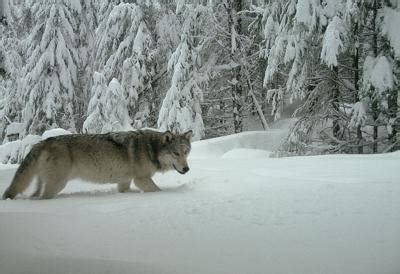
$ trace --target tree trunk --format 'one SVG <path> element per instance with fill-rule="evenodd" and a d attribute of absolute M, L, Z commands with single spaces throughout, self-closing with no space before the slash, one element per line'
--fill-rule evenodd
<path fill-rule="evenodd" d="M 240 67 L 238 67 L 233 69 L 232 91 L 233 105 L 233 109 L 234 129 L 235 133 L 239 133 L 243 131 L 243 88 L 241 82 L 241 71 Z"/>
<path fill-rule="evenodd" d="M 269 128 L 269 126 L 264 114 L 263 111 L 262 107 L 258 101 L 255 95 L 249 79 L 248 78 L 247 82 L 249 90 L 249 94 L 251 97 L 253 102 L 253 106 L 259 117 L 262 123 L 263 128 L 264 130 L 268 130 Z M 246 75 L 247 77 L 249 76 L 247 75 Z"/>
<path fill-rule="evenodd" d="M 336 139 L 340 140 L 341 139 L 340 132 L 339 115 L 339 100 L 340 94 L 339 87 L 336 80 L 333 84 L 332 95 L 332 106 L 335 112 L 334 114 L 333 121 L 333 135 Z M 338 67 L 336 66 L 337 67 L 333 67 L 333 73 L 334 73 L 333 77 L 337 80 L 338 78 Z"/>
<path fill-rule="evenodd" d="M 388 97 L 388 112 L 392 130 L 389 134 L 389 140 L 392 146 L 391 152 L 397 149 L 396 147 L 397 139 L 397 135 L 399 128 L 399 123 L 400 123 L 398 115 L 399 107 L 398 109 L 398 104 L 397 99 L 398 101 L 398 91 L 397 89 L 393 89 L 390 93 Z"/>
<path fill-rule="evenodd" d="M 393 151 L 400 150 L 400 104 L 400 93 L 398 88 L 397 93 L 397 112 L 395 126 L 396 133 L 396 137 L 395 137 L 397 142 L 394 148 L 393 147 Z"/>
<path fill-rule="evenodd" d="M 354 103 L 358 102 L 360 100 L 359 95 L 359 83 L 360 79 L 359 72 L 359 48 L 360 44 L 359 39 L 359 26 L 357 21 L 354 26 L 355 46 L 353 58 L 354 78 L 354 85 L 355 89 L 354 98 Z M 357 125 L 356 131 L 358 147 L 357 146 L 357 151 L 359 154 L 363 154 L 362 138 L 361 125 Z"/>
<path fill-rule="evenodd" d="M 372 101 L 372 105 L 373 127 L 373 153 L 377 153 L 378 151 L 378 145 L 377 141 L 378 137 L 378 119 L 379 115 L 378 110 L 378 98 L 375 97 L 377 96 L 373 96 Z M 378 35 L 377 31 L 376 24 L 378 9 L 378 0 L 374 0 L 373 7 L 373 22 L 372 20 L 373 37 L 372 46 L 375 59 L 378 55 Z"/>
<path fill-rule="evenodd" d="M 234 132 L 238 133 L 243 131 L 243 99 L 242 70 L 241 65 L 237 42 L 238 42 L 237 36 L 241 34 L 241 19 L 237 16 L 237 12 L 242 10 L 242 0 L 233 0 L 227 4 L 226 8 L 228 13 L 231 38 L 231 58 L 232 62 L 239 64 L 232 69 L 232 76 L 231 85 L 233 112 L 234 128 Z"/>
<path fill-rule="evenodd" d="M 0 76 L 2 76 L 4 77 L 6 73 L 5 66 L 5 53 L 1 51 L 0 52 Z M 3 2 L 3 0 L 0 0 L 0 24 L 4 24 L 5 27 L 7 23 L 6 24 L 5 9 Z M 3 32 L 2 35 L 4 35 Z"/>

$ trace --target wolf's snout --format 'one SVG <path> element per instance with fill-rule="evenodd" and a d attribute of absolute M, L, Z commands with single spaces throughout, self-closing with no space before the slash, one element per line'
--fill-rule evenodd
<path fill-rule="evenodd" d="M 182 170 L 178 169 L 174 164 L 173 166 L 177 172 L 181 173 L 179 174 L 184 174 L 188 172 L 189 171 L 189 167 L 187 166 L 182 168 Z"/>

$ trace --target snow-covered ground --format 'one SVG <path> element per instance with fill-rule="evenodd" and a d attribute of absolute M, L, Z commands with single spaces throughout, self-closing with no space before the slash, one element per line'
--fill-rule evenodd
<path fill-rule="evenodd" d="M 273 273 L 369 274 L 400 273 L 400 152 L 382 155 L 342 155 L 284 158 L 268 158 L 269 151 L 274 148 L 282 137 L 282 132 L 275 130 L 265 133 L 246 133 L 194 143 L 190 159 L 190 172 L 184 176 L 174 172 L 158 175 L 154 179 L 164 191 L 157 193 L 117 193 L 115 185 L 105 186 L 73 181 L 56 199 L 43 201 L 24 199 L 0 201 L 0 273 L 146 273 L 236 273 L 240 274 Z M 17 166 L 3 165 L 0 169 L 0 193 L 8 186 Z"/>

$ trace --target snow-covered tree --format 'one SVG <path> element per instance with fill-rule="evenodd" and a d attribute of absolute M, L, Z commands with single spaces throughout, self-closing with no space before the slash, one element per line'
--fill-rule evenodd
<path fill-rule="evenodd" d="M 372 148 L 375 153 L 379 151 L 379 145 L 384 143 L 381 139 L 388 135 L 392 145 L 396 145 L 396 131 L 399 122 L 396 118 L 396 114 L 398 106 L 397 98 L 397 94 L 399 86 L 396 80 L 396 60 L 396 41 L 390 39 L 390 29 L 394 29 L 392 24 L 399 21 L 400 13 L 396 13 L 390 2 L 379 0 L 371 0 L 366 4 L 368 13 L 366 16 L 366 22 L 369 26 L 369 35 L 365 42 L 370 48 L 367 52 L 363 68 L 363 87 L 361 96 L 369 99 L 369 108 L 372 119 L 370 123 L 373 129 L 372 134 L 373 143 Z M 383 136 L 379 136 L 379 132 L 383 133 Z M 389 24 L 388 19 L 392 21 Z M 383 132 L 387 130 L 387 134 Z"/>
<path fill-rule="evenodd" d="M 140 95 L 145 91 L 151 88 L 151 79 L 153 72 L 151 65 L 152 59 L 152 45 L 153 41 L 149 30 L 145 22 L 142 7 L 136 4 L 126 3 L 120 3 L 112 8 L 105 22 L 100 25 L 97 32 L 96 53 L 95 62 L 94 66 L 96 70 L 102 72 L 108 81 L 115 77 L 121 83 L 124 91 L 124 96 L 128 103 L 130 114 L 133 118 L 137 110 L 137 102 Z"/>
<path fill-rule="evenodd" d="M 242 30 L 241 20 L 237 13 L 242 10 L 242 0 L 236 0 L 232 1 L 223 3 L 228 16 L 228 23 L 230 39 L 230 54 L 231 62 L 236 64 L 232 69 L 231 89 L 233 100 L 233 110 L 234 130 L 236 134 L 243 131 L 243 107 L 244 102 L 243 95 L 243 80 L 241 79 L 243 76 L 243 71 L 242 65 L 239 59 L 242 54 L 238 45 L 239 41 L 239 36 Z"/>
<path fill-rule="evenodd" d="M 265 55 L 268 59 L 264 85 L 269 89 L 268 94 L 272 94 L 273 104 L 289 102 L 297 97 L 304 102 L 295 113 L 299 118 L 282 147 L 283 151 L 296 154 L 307 153 L 361 152 L 370 151 L 367 146 L 372 144 L 372 151 L 378 151 L 378 144 L 383 145 L 388 135 L 384 129 L 388 122 L 387 108 L 389 93 L 394 99 L 395 69 L 396 63 L 386 48 L 391 45 L 384 38 L 382 31 L 382 14 L 389 2 L 352 0 L 344 1 L 320 1 L 296 0 L 285 4 L 275 0 L 266 6 L 265 32 L 270 38 L 266 37 Z M 282 82 L 286 83 L 285 90 L 280 87 Z M 378 127 L 382 134 L 378 139 Z M 290 42 L 290 36 L 297 37 Z M 296 51 L 300 54 L 290 54 Z M 373 128 L 371 133 L 369 126 Z"/>
<path fill-rule="evenodd" d="M 344 83 L 343 75 L 347 74 L 341 60 L 343 54 L 347 49 L 345 45 L 348 31 L 343 21 L 343 10 L 345 10 L 345 1 L 327 1 L 323 3 L 317 1 L 300 0 L 292 1 L 286 5 L 277 1 L 268 6 L 264 15 L 266 35 L 271 34 L 271 31 L 278 30 L 272 37 L 272 42 L 268 37 L 264 53 L 268 61 L 264 82 L 264 86 L 268 89 L 268 99 L 272 100 L 275 115 L 282 111 L 283 105 L 300 99 L 303 103 L 294 113 L 300 117 L 295 124 L 283 146 L 285 152 L 299 154 L 303 153 L 327 151 L 331 151 L 341 146 L 343 137 L 347 130 L 347 118 L 343 108 L 345 101 L 343 101 L 344 95 L 348 90 Z M 316 143 L 315 139 L 319 139 L 319 145 L 312 147 Z M 282 79 L 281 74 L 289 74 Z"/>
<path fill-rule="evenodd" d="M 201 55 L 210 76 L 208 88 L 205 92 L 205 97 L 202 105 L 206 127 L 206 136 L 216 136 L 246 130 L 250 124 L 257 124 L 265 129 L 269 128 L 264 114 L 262 98 L 262 84 L 264 60 L 260 60 L 259 55 L 260 48 L 259 43 L 263 40 L 260 30 L 262 11 L 259 6 L 252 5 L 249 1 L 209 1 L 205 13 L 202 30 L 207 30 L 203 34 L 207 39 L 202 51 Z"/>
<path fill-rule="evenodd" d="M 360 78 L 361 80 L 360 62 L 362 54 L 361 41 L 361 34 L 363 31 L 362 19 L 363 15 L 361 0 L 347 1 L 346 12 L 344 16 L 344 22 L 347 27 L 348 38 L 347 41 L 350 45 L 348 48 L 349 54 L 351 55 L 352 63 L 351 65 L 352 69 L 351 73 L 353 77 L 352 81 L 354 86 L 352 100 L 350 100 L 354 103 L 351 112 L 351 116 L 349 126 L 349 130 L 355 129 L 357 149 L 357 153 L 364 153 L 363 142 L 363 137 L 362 128 L 365 124 L 366 120 L 366 102 L 360 100 Z"/>
<path fill-rule="evenodd" d="M 122 80 L 123 63 L 126 59 L 131 57 L 136 54 L 144 54 L 138 51 L 147 50 L 142 44 L 148 42 L 148 37 L 145 37 L 147 31 L 145 23 L 143 20 L 143 11 L 139 5 L 127 3 L 121 3 L 113 7 L 105 23 L 100 25 L 97 34 L 95 65 L 95 70 L 103 72 L 109 82 L 112 78 L 116 78 Z"/>
<path fill-rule="evenodd" d="M 106 97 L 107 86 L 105 78 L 101 73 L 95 72 L 93 76 L 93 85 L 91 90 L 90 99 L 88 106 L 88 110 L 87 111 L 88 115 L 86 119 L 83 124 L 83 129 L 81 130 L 85 133 L 102 133 L 103 125 L 108 122 L 105 119 L 104 112 Z"/>
<path fill-rule="evenodd" d="M 162 130 L 170 130 L 174 132 L 184 132 L 192 129 L 194 134 L 193 138 L 197 140 L 204 136 L 204 126 L 201 111 L 200 103 L 203 97 L 202 86 L 206 83 L 207 79 L 199 70 L 199 66 L 201 62 L 199 52 L 201 46 L 195 43 L 193 36 L 196 35 L 196 20 L 200 15 L 202 7 L 195 5 L 186 5 L 176 10 L 179 12 L 183 9 L 185 19 L 182 30 L 181 40 L 177 48 L 168 63 L 168 70 L 172 72 L 171 86 L 167 92 L 161 107 L 158 120 L 158 127 Z"/>
<path fill-rule="evenodd" d="M 78 23 L 78 28 L 77 32 L 78 38 L 78 56 L 79 54 L 78 64 L 77 81 L 79 89 L 76 90 L 76 95 L 79 102 L 77 112 L 78 117 L 80 117 L 77 122 L 77 128 L 80 129 L 82 123 L 86 113 L 87 107 L 87 103 L 91 97 L 89 93 L 92 82 L 91 83 L 94 71 L 95 46 L 96 38 L 96 32 L 99 22 L 99 1 L 91 0 L 81 0 L 82 7 L 82 11 L 77 19 Z"/>
<path fill-rule="evenodd" d="M 268 123 L 286 116 L 290 107 L 297 120 L 279 151 L 284 154 L 347 153 L 362 153 L 399 150 L 400 128 L 399 88 L 400 80 L 400 42 L 397 27 L 400 22 L 399 2 L 394 0 L 321 0 L 190 1 L 182 0 L 154 1 L 145 0 L 129 1 L 59 0 L 37 1 L 3 0 L 9 3 L 8 21 L 0 23 L 0 132 L 11 122 L 25 122 L 28 133 L 39 133 L 48 128 L 57 126 L 77 132 L 99 132 L 147 127 L 158 127 L 178 131 L 194 130 L 195 139 L 217 136 L 253 128 L 269 128 Z"/>
<path fill-rule="evenodd" d="M 19 52 L 20 44 L 11 17 L 6 19 L 0 23 L 0 33 L 2 34 L 0 38 L 0 141 L 4 136 L 6 126 L 12 122 L 20 122 L 21 101 L 17 93 L 17 91 L 20 81 L 22 65 L 22 59 Z"/>
<path fill-rule="evenodd" d="M 388 98 L 388 131 L 391 144 L 390 149 L 392 151 L 400 149 L 400 90 L 399 92 L 400 86 L 400 37 L 398 34 L 398 27 L 400 23 L 400 3 L 395 1 L 391 1 L 391 4 L 387 4 L 383 9 L 384 18 L 383 21 L 382 32 L 384 36 L 388 41 L 390 45 L 390 50 L 392 59 L 391 63 L 393 67 L 392 71 L 394 72 L 395 86 L 390 91 Z"/>
<path fill-rule="evenodd" d="M 128 105 L 125 99 L 123 89 L 118 80 L 114 78 L 107 87 L 105 78 L 101 73 L 95 72 L 94 75 L 94 85 L 93 85 L 91 98 L 88 109 L 88 116 L 83 125 L 83 132 L 88 133 L 105 133 L 113 131 L 124 131 L 132 129 L 131 124 L 132 121 L 129 116 L 128 109 Z"/>
<path fill-rule="evenodd" d="M 29 133 L 41 133 L 45 130 L 52 127 L 62 127 L 72 131 L 76 131 L 74 115 L 77 101 L 75 92 L 77 85 L 78 59 L 76 30 L 77 28 L 75 19 L 81 13 L 81 6 L 79 1 L 68 1 L 58 0 L 53 2 L 43 1 L 37 1 L 32 4 L 31 9 L 34 19 L 37 23 L 28 37 L 25 42 L 28 59 L 24 69 L 25 76 L 23 89 L 22 93 L 25 104 L 23 111 L 23 120 L 26 124 Z"/>
<path fill-rule="evenodd" d="M 123 88 L 120 84 L 117 79 L 113 78 L 109 84 L 106 92 L 104 100 L 105 100 L 104 107 L 104 116 L 107 122 L 103 125 L 102 132 L 121 131 L 132 130 L 131 123 L 132 122 L 129 116 L 128 105 L 124 96 Z"/>
<path fill-rule="evenodd" d="M 329 92 L 325 89 L 330 89 L 326 81 L 326 74 L 332 74 L 332 70 L 326 66 L 324 70 L 318 69 L 319 73 L 324 73 L 324 77 L 318 76 L 322 81 L 309 81 L 314 71 L 321 61 L 317 56 L 321 56 L 322 31 L 327 28 L 327 20 L 321 2 L 304 0 L 295 0 L 290 2 L 273 1 L 265 6 L 263 18 L 265 25 L 264 29 L 265 43 L 263 54 L 267 61 L 264 80 L 264 86 L 267 90 L 267 99 L 272 102 L 272 113 L 279 118 L 285 104 L 298 100 L 305 101 L 296 113 L 301 113 L 302 117 L 296 122 L 283 146 L 284 153 L 303 153 L 312 138 L 313 130 L 331 115 L 329 105 L 333 92 Z"/>
<path fill-rule="evenodd" d="M 128 101 L 131 117 L 135 116 L 137 122 L 139 120 L 142 126 L 147 126 L 147 120 L 145 115 L 141 117 L 137 110 L 138 110 L 136 102 L 138 102 L 139 98 L 145 97 L 144 93 L 151 92 L 152 89 L 151 84 L 151 79 L 153 75 L 152 60 L 153 56 L 151 50 L 153 42 L 150 32 L 143 20 L 139 26 L 133 44 L 133 52 L 132 56 L 125 60 L 123 64 L 122 81 L 122 85 L 124 89 L 125 95 Z M 140 103 L 149 104 L 141 99 Z"/>

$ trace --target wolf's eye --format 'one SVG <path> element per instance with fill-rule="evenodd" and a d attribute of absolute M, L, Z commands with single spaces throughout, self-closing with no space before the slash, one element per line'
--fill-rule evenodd
<path fill-rule="evenodd" d="M 174 152 L 172 153 L 176 156 L 180 156 L 178 152 Z"/>

